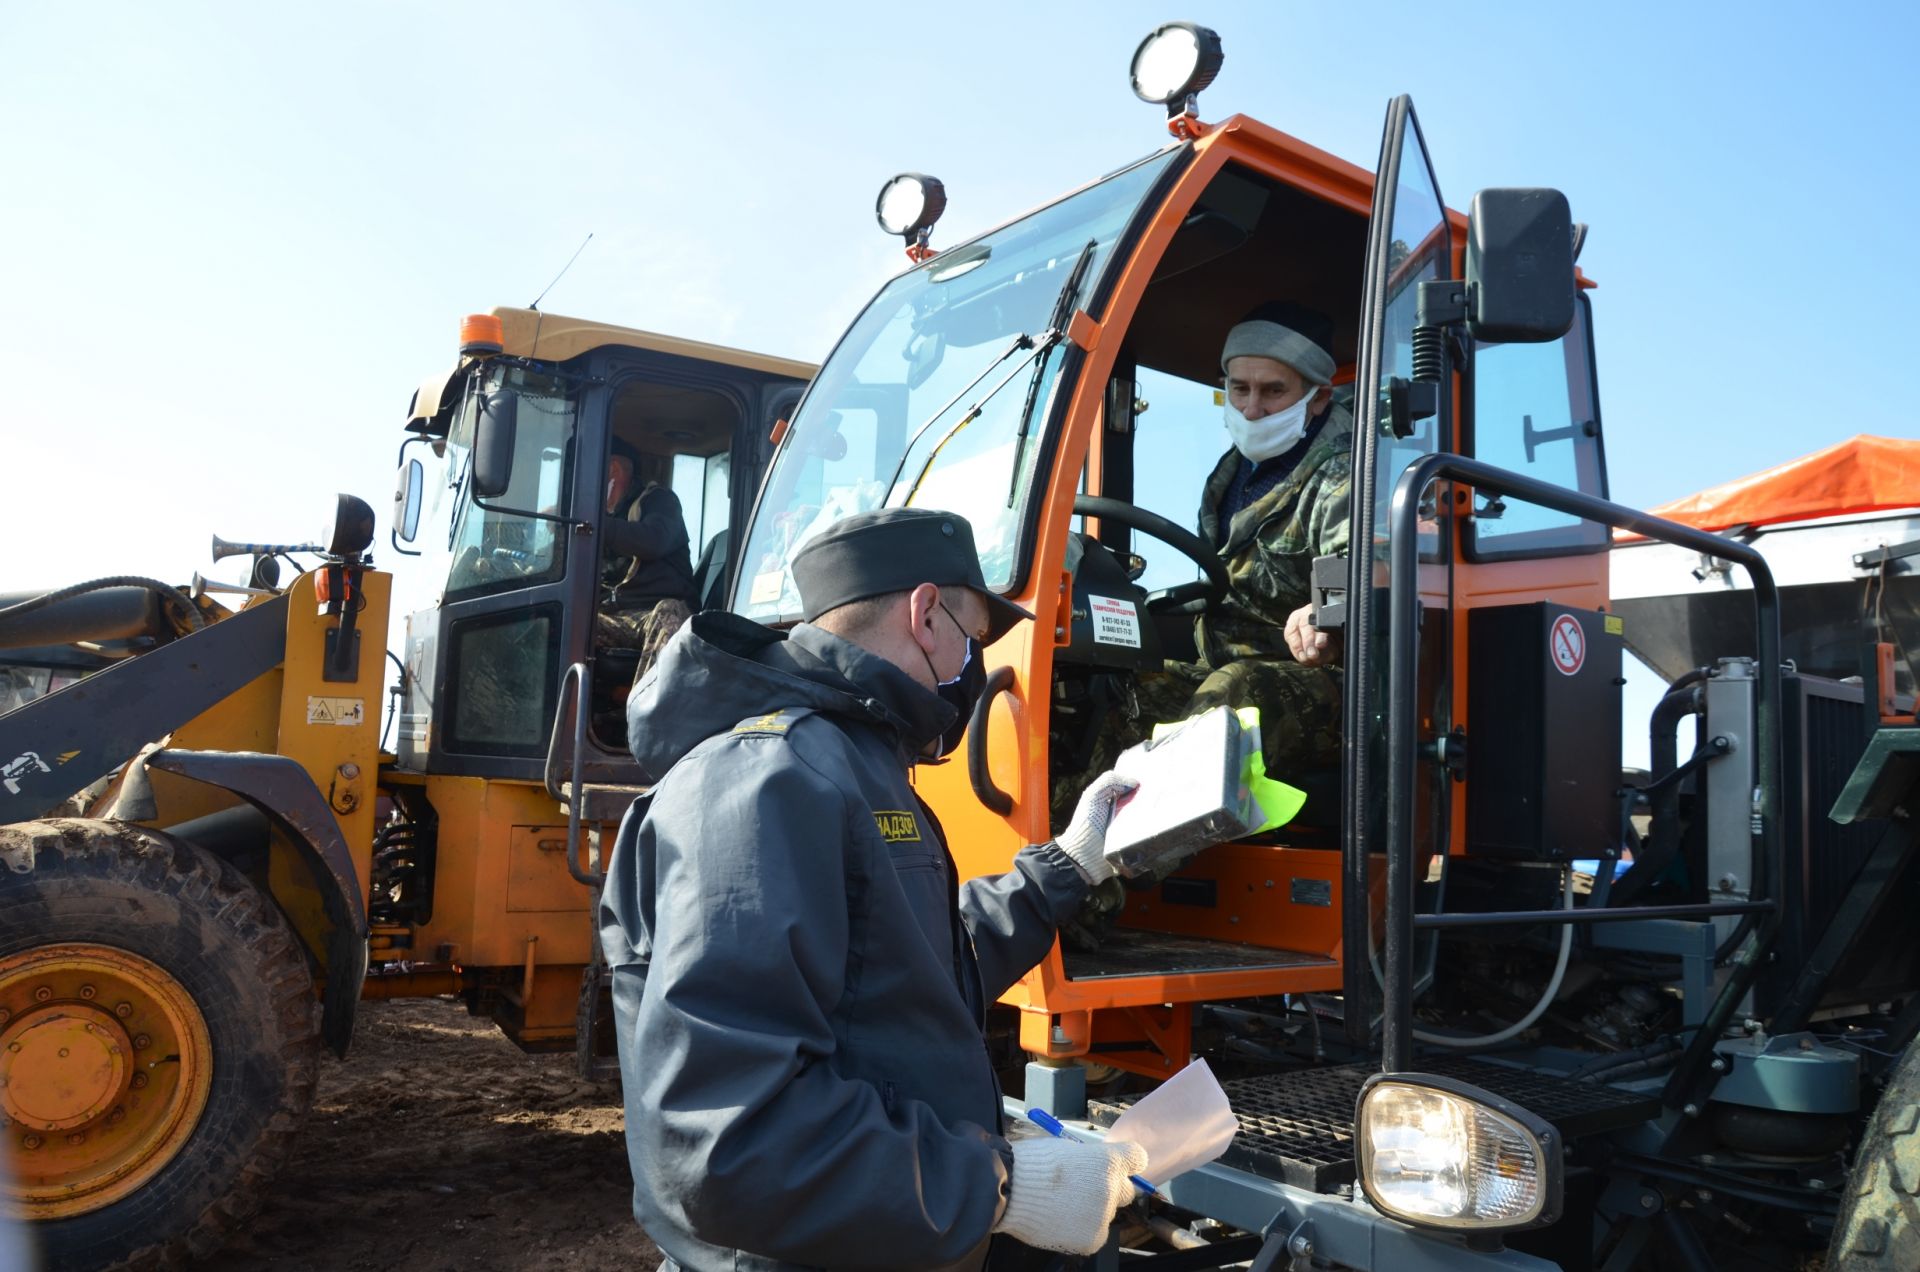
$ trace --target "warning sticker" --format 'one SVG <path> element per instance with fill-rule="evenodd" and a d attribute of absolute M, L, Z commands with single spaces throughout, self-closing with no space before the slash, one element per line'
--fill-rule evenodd
<path fill-rule="evenodd" d="M 1139 617 L 1133 601 L 1089 595 L 1088 601 L 1093 627 L 1094 642 L 1140 648 L 1141 641 Z"/>
<path fill-rule="evenodd" d="M 364 699 L 339 697 L 309 696 L 307 700 L 307 724 L 314 725 L 357 726 L 365 722 Z"/>
<path fill-rule="evenodd" d="M 1584 664 L 1585 650 L 1584 630 L 1575 616 L 1563 614 L 1554 621 L 1550 630 L 1549 643 L 1551 657 L 1555 668 L 1564 675 L 1571 676 L 1577 673 Z"/>

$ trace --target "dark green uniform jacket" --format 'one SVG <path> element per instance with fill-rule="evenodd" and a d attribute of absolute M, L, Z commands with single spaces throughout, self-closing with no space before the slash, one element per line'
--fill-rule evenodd
<path fill-rule="evenodd" d="M 802 624 L 789 637 L 717 610 L 697 616 L 671 642 L 629 706 L 630 742 L 642 768 L 659 779 L 645 812 L 628 815 L 611 856 L 598 922 L 613 981 L 636 1217 L 670 1258 L 686 1269 L 978 1267 L 1004 1202 L 1012 1155 L 1000 1131 L 1000 1095 L 981 1031 L 987 1005 L 1040 959 L 1087 889 L 1075 865 L 1054 845 L 1022 850 L 1011 873 L 958 886 L 939 828 L 908 782 L 911 757 L 952 718 L 952 708 L 892 664 L 823 630 Z"/>

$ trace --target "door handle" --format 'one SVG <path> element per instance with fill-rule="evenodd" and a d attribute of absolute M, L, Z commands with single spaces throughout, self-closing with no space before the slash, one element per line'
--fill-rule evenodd
<path fill-rule="evenodd" d="M 1014 680 L 1013 669 L 1004 666 L 989 672 L 983 692 L 974 707 L 967 729 L 967 763 L 972 789 L 981 803 L 996 813 L 1004 815 L 1011 811 L 1014 799 L 994 785 L 988 766 L 988 735 L 991 705 L 998 695 L 1011 690 Z"/>

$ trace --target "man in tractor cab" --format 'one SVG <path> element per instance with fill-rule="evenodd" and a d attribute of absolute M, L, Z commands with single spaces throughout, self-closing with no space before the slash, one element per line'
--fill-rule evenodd
<path fill-rule="evenodd" d="M 629 709 L 630 746 L 654 790 L 621 824 L 598 916 L 610 969 L 637 1217 L 674 1268 L 1019 1268 L 1039 1249 L 1093 1254 L 1146 1159 L 1138 1146 L 1004 1137 L 998 1083 L 982 1032 L 988 1006 L 1041 958 L 1094 884 L 1112 876 L 1102 852 L 1114 801 L 1130 784 L 1104 773 L 1054 842 L 1020 850 L 1007 874 L 959 883 L 939 825 L 913 790 L 912 765 L 951 753 L 985 683 L 982 649 L 1028 615 L 986 588 L 968 522 L 953 513 L 895 507 L 845 518 L 817 535 L 792 562 L 805 620 L 785 635 L 723 610 L 698 614 L 669 645 Z"/>
<path fill-rule="evenodd" d="M 1311 622 L 1310 587 L 1313 558 L 1347 552 L 1352 422 L 1348 409 L 1331 401 L 1333 323 L 1325 315 L 1291 302 L 1260 305 L 1229 330 L 1220 358 L 1225 385 L 1225 424 L 1232 444 L 1204 484 L 1198 518 L 1199 534 L 1220 553 L 1232 585 L 1195 623 L 1199 662 L 1167 662 L 1165 676 L 1147 677 L 1140 686 L 1142 715 L 1152 721 L 1180 720 L 1219 705 L 1260 707 L 1266 765 L 1276 777 L 1337 766 L 1340 754 L 1340 634 L 1316 631 Z"/>
<path fill-rule="evenodd" d="M 660 650 L 691 614 L 694 588 L 689 539 L 680 502 L 670 487 L 671 456 L 644 456 L 616 438 L 609 460 L 603 527 L 602 603 L 596 619 L 596 651 L 627 649 L 640 653 L 636 681 L 655 660 Z"/>

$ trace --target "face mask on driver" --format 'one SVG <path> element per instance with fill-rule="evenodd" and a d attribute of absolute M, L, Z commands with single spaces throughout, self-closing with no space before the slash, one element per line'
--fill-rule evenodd
<path fill-rule="evenodd" d="M 1225 424 L 1236 450 L 1254 464 L 1285 453 L 1297 444 L 1304 435 L 1309 419 L 1309 405 L 1318 393 L 1320 386 L 1311 386 L 1296 403 L 1275 413 L 1249 420 L 1228 401 L 1224 409 Z"/>

